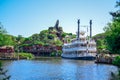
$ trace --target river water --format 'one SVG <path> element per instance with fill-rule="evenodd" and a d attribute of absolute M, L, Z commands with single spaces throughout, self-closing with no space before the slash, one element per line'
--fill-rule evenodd
<path fill-rule="evenodd" d="M 4 61 L 3 68 L 7 70 L 8 70 L 8 75 L 11 75 L 11 79 L 9 80 L 109 80 L 110 76 L 110 72 L 117 72 L 117 67 L 113 66 L 114 65 L 99 64 L 95 64 L 94 61 L 87 61 L 79 60 L 75 60 L 56 58 L 44 58 L 46 59 L 32 60 L 26 60 L 10 61 Z"/>

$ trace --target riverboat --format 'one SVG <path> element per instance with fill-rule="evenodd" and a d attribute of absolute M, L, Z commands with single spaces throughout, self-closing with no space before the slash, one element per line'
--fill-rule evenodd
<path fill-rule="evenodd" d="M 64 45 L 62 47 L 62 56 L 61 54 L 62 58 L 76 59 L 85 60 L 95 60 L 96 56 L 96 44 L 95 40 L 92 39 L 92 20 L 90 20 L 90 35 L 88 38 L 88 34 L 86 37 L 85 33 L 87 32 L 80 30 L 82 31 L 79 31 L 80 27 L 79 28 L 80 20 L 78 20 L 78 30 L 76 34 L 77 35 L 75 39 L 71 40 L 71 42 L 69 43 L 64 43 Z M 87 31 L 88 33 L 88 30 Z"/>

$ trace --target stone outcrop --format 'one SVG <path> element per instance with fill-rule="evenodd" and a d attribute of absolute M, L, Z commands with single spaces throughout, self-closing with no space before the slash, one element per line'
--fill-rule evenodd
<path fill-rule="evenodd" d="M 62 27 L 59 26 L 59 20 L 57 20 L 55 26 L 53 27 L 49 27 L 49 29 L 48 29 L 50 33 L 55 34 L 56 34 L 59 39 L 62 40 L 61 34 L 62 36 L 63 31 Z"/>

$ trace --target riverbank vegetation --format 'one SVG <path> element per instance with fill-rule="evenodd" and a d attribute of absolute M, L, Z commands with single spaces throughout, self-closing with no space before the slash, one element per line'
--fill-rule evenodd
<path fill-rule="evenodd" d="M 58 52 L 53 52 L 49 55 L 53 57 L 54 56 L 61 56 L 62 52 L 61 50 L 56 51 Z"/>
<path fill-rule="evenodd" d="M 19 59 L 34 59 L 35 57 L 33 54 L 29 53 L 15 53 L 15 58 L 18 58 L 19 56 Z"/>
<path fill-rule="evenodd" d="M 108 23 L 108 25 L 104 28 L 105 34 L 105 40 L 106 48 L 109 52 L 111 54 L 119 54 L 120 55 L 120 1 L 117 1 L 116 3 L 116 7 L 118 10 L 114 12 L 110 12 L 110 14 L 113 18 L 112 22 Z M 117 56 L 116 56 L 113 61 L 113 64 L 119 67 L 119 69 L 118 74 L 116 74 L 112 73 L 111 76 L 112 74 L 112 79 L 110 80 L 120 80 L 120 56 Z"/>
<path fill-rule="evenodd" d="M 120 67 L 120 56 L 116 56 L 113 62 L 113 64 L 119 67 Z"/>
<path fill-rule="evenodd" d="M 0 22 L 0 47 L 1 48 L 5 46 L 8 47 L 8 46 L 12 46 L 14 48 L 14 52 L 16 53 L 29 53 L 29 52 L 34 54 L 37 55 L 41 55 L 40 53 L 44 54 L 48 56 L 60 56 L 62 52 L 62 49 L 61 51 L 63 43 L 71 42 L 69 41 L 77 36 L 76 35 L 71 33 L 67 33 L 63 31 L 62 27 L 60 27 L 58 23 L 59 22 L 58 19 L 54 27 L 49 27 L 48 30 L 43 30 L 39 32 L 41 33 L 37 33 L 32 35 L 28 37 L 24 37 L 21 35 L 15 36 L 8 34 L 6 30 Z M 4 47 L 4 52 L 5 50 L 7 54 L 7 51 Z M 21 54 L 23 55 L 25 54 Z M 44 56 L 43 54 L 42 56 Z"/>
<path fill-rule="evenodd" d="M 118 66 L 118 73 L 111 73 L 112 78 L 110 79 L 113 80 L 120 80 L 120 56 L 116 56 L 113 62 L 113 66 L 114 65 Z"/>
<path fill-rule="evenodd" d="M 118 73 L 115 73 L 111 72 L 111 79 L 109 80 L 120 80 L 120 56 L 116 56 L 113 62 L 113 66 L 114 65 L 118 66 Z"/>
<path fill-rule="evenodd" d="M 93 37 L 96 41 L 97 43 L 97 48 L 98 52 L 97 53 L 101 55 L 102 54 L 104 55 L 109 54 L 110 59 L 112 59 L 112 64 L 118 66 L 118 73 L 111 73 L 112 78 L 110 79 L 113 80 L 120 80 L 120 1 L 117 1 L 116 4 L 116 8 L 117 8 L 115 12 L 110 12 L 110 14 L 112 17 L 113 18 L 112 21 L 107 24 L 108 25 L 104 27 L 104 31 L 106 32 L 99 34 L 98 34 Z M 102 58 L 104 57 L 99 58 L 103 60 L 102 61 L 104 60 Z M 106 60 L 109 60 L 105 58 L 107 57 L 103 58 Z M 118 54 L 117 55 L 117 56 L 114 55 Z"/>
<path fill-rule="evenodd" d="M 17 52 L 22 52 L 27 53 L 31 51 L 31 52 L 36 54 L 39 54 L 36 52 L 32 52 L 32 51 L 37 50 L 38 50 L 38 45 L 42 50 L 43 48 L 42 52 L 45 53 L 51 52 L 50 56 L 55 56 L 58 51 L 62 49 L 58 48 L 60 49 L 57 48 L 60 47 L 62 47 L 63 43 L 66 43 L 72 41 L 70 40 L 76 37 L 76 35 L 75 34 L 69 33 L 64 32 L 61 26 L 59 26 L 59 21 L 58 19 L 55 25 L 56 26 L 52 26 L 45 30 L 43 30 L 38 33 L 32 35 L 28 37 L 24 37 L 21 35 L 15 36 L 8 34 L 6 29 L 3 26 L 1 22 L 0 25 L 0 47 L 5 46 L 13 46 L 16 53 Z M 105 53 L 120 54 L 120 33 L 119 35 L 120 31 L 120 11 L 118 10 L 114 12 L 110 12 L 111 16 L 112 14 L 113 19 L 112 21 L 108 23 L 108 24 L 104 29 L 105 32 L 100 34 L 98 34 L 92 37 L 96 40 L 97 44 L 97 50 L 98 52 L 96 53 Z M 59 49 L 55 51 L 50 52 L 52 51 L 46 50 L 47 48 L 48 50 L 48 46 L 51 46 L 49 49 L 56 47 L 57 47 L 56 49 Z M 119 7 L 119 3 L 118 1 L 116 7 Z M 49 51 L 47 52 L 43 52 L 43 50 L 45 51 Z M 28 51 L 29 49 L 30 51 Z"/>

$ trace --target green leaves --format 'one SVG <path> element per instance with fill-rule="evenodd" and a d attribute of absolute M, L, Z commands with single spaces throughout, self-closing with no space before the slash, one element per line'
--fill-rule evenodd
<path fill-rule="evenodd" d="M 120 56 L 116 56 L 113 62 L 113 64 L 119 67 L 120 67 Z"/>
<path fill-rule="evenodd" d="M 6 34 L 1 34 L 0 32 L 0 46 L 5 46 L 7 45 L 10 46 L 8 45 L 13 46 L 15 44 L 14 37 Z"/>
<path fill-rule="evenodd" d="M 106 50 L 106 46 L 105 37 L 106 36 L 105 33 L 102 33 L 98 34 L 92 37 L 95 39 L 97 46 L 97 52 L 100 53 L 104 51 L 102 50 Z"/>
<path fill-rule="evenodd" d="M 110 12 L 111 16 L 112 14 L 113 20 L 113 21 L 107 25 L 104 29 L 106 35 L 105 39 L 107 47 L 107 48 L 111 53 L 116 54 L 120 54 L 120 10 L 115 11 L 117 12 Z M 120 7 L 120 1 L 116 3 L 116 7 Z"/>
<path fill-rule="evenodd" d="M 48 36 L 48 39 L 53 39 L 57 36 L 53 34 L 48 34 L 47 38 Z"/>
<path fill-rule="evenodd" d="M 116 21 L 115 21 L 113 22 L 109 25 L 108 24 L 108 28 L 105 33 L 106 35 L 105 42 L 106 40 L 107 45 L 107 49 L 111 51 L 112 53 L 117 54 L 115 53 L 120 54 L 120 23 Z"/>
<path fill-rule="evenodd" d="M 55 44 L 58 46 L 60 46 L 64 43 L 62 41 L 58 40 L 56 42 L 55 40 Z"/>
<path fill-rule="evenodd" d="M 30 53 L 18 53 L 17 52 L 16 57 L 17 55 L 18 54 L 20 58 L 30 59 L 34 59 L 34 55 Z"/>
<path fill-rule="evenodd" d="M 111 16 L 112 14 L 113 20 L 113 21 L 117 21 L 120 22 L 120 1 L 118 1 L 117 0 L 116 5 L 115 7 L 119 9 L 115 12 L 110 12 Z"/>

